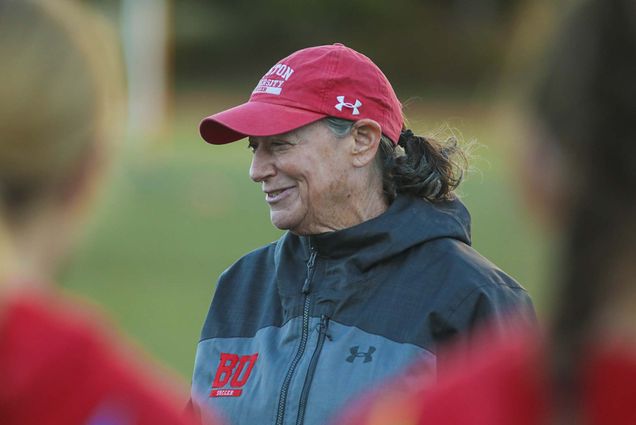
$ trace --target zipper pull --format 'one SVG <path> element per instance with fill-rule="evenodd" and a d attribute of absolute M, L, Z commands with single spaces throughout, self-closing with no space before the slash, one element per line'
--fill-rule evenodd
<path fill-rule="evenodd" d="M 309 293 L 309 288 L 313 275 L 315 263 L 316 255 L 317 257 L 317 253 L 312 247 L 309 259 L 307 263 L 307 276 L 304 282 L 302 289 L 302 293 L 306 295 Z"/>
<path fill-rule="evenodd" d="M 333 339 L 330 333 L 328 332 L 329 318 L 326 314 L 321 316 L 321 321 L 319 327 L 319 331 L 322 335 L 323 333 L 329 341 L 333 341 Z"/>

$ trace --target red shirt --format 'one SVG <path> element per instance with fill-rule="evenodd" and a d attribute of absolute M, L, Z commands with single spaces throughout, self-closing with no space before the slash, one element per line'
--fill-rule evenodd
<path fill-rule="evenodd" d="M 359 403 L 338 423 L 352 425 L 372 425 L 389 424 L 412 425 L 535 425 L 549 423 L 549 410 L 552 403 L 544 353 L 538 336 L 509 341 L 487 349 L 478 349 L 457 365 L 456 369 L 439 379 L 438 383 L 432 386 L 426 383 L 408 390 L 397 381 L 388 385 L 384 391 L 375 393 Z M 636 347 L 617 344 L 607 344 L 603 346 L 597 346 L 584 363 L 581 414 L 585 424 L 596 425 L 636 424 Z"/>
<path fill-rule="evenodd" d="M 72 306 L 59 301 L 30 294 L 12 298 L 0 308 L 0 424 L 5 425 L 58 425 L 92 424 L 97 425 L 132 425 L 193 424 L 192 420 L 182 414 L 185 401 L 166 388 L 165 383 L 142 374 L 120 350 L 113 348 L 118 345 L 84 315 L 77 312 Z"/>

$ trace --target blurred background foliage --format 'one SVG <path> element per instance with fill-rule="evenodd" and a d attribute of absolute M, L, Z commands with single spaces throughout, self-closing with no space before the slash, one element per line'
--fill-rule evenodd
<path fill-rule="evenodd" d="M 253 68 L 266 69 L 274 59 L 306 46 L 341 42 L 363 52 L 368 52 L 394 82 L 402 86 L 420 85 L 422 81 L 431 82 L 430 88 L 470 89 L 488 79 L 492 81 L 504 48 L 510 15 L 515 5 L 515 1 L 492 0 L 479 2 L 468 0 L 440 1 L 393 0 L 311 1 L 278 0 L 266 2 L 257 2 L 246 0 L 227 0 L 210 3 L 199 3 L 199 22 L 188 21 L 192 11 L 184 2 L 174 9 L 180 20 L 191 24 L 176 27 L 190 32 L 191 37 L 176 49 L 177 76 L 183 76 L 189 81 L 205 81 L 212 73 L 224 78 L 231 76 L 238 78 L 253 77 Z M 206 16 L 215 16 L 212 20 L 200 19 Z"/>
<path fill-rule="evenodd" d="M 531 5 L 547 8 L 545 0 L 530 2 L 523 0 L 395 0 L 390 2 L 381 0 L 272 0 L 265 2 L 250 0 L 191 0 L 167 1 L 154 0 L 146 3 L 164 3 L 169 10 L 170 19 L 172 66 L 177 87 L 236 83 L 251 82 L 271 66 L 275 60 L 303 47 L 340 42 L 371 56 L 398 88 L 451 91 L 463 95 L 469 90 L 499 81 L 501 66 L 508 52 L 510 41 Z M 93 4 L 117 20 L 121 20 L 124 0 L 91 0 Z M 543 31 L 543 22 L 533 22 L 537 33 Z"/>
<path fill-rule="evenodd" d="M 472 213 L 474 247 L 526 286 L 533 297 L 542 316 L 550 297 L 547 283 L 553 240 L 537 225 L 523 202 L 517 174 L 519 156 L 523 154 L 524 130 L 520 123 L 520 102 L 557 10 L 549 0 L 377 0 L 325 1 L 277 0 L 266 2 L 243 0 L 94 0 L 86 2 L 104 14 L 119 31 L 128 71 L 130 130 L 114 165 L 112 174 L 86 235 L 60 280 L 67 291 L 96 300 L 125 331 L 183 376 L 189 377 L 198 336 L 219 274 L 243 254 L 277 238 L 281 233 L 270 225 L 267 206 L 258 187 L 246 176 L 251 156 L 244 142 L 220 147 L 207 145 L 198 137 L 198 122 L 205 116 L 245 100 L 262 74 L 281 58 L 298 49 L 312 45 L 341 42 L 367 54 L 385 71 L 403 102 L 411 127 L 422 133 L 456 134 L 466 141 L 477 140 L 471 172 L 459 192 Z M 146 60 L 143 46 L 157 40 L 142 40 L 147 29 L 163 28 L 161 47 L 163 54 L 151 68 L 134 70 Z M 160 88 L 149 89 L 154 96 L 159 89 L 164 95 L 144 100 L 139 85 L 159 68 L 164 72 Z M 138 128 L 133 102 L 138 102 L 142 111 L 161 104 L 149 126 Z M 141 50 L 130 50 L 131 28 L 141 27 Z M 142 10 L 138 22 L 131 18 L 133 7 Z M 159 6 L 163 13 L 148 13 Z"/>

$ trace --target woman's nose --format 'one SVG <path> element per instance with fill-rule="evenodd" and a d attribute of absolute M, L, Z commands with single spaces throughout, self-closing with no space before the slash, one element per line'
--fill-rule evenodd
<path fill-rule="evenodd" d="M 252 159 L 250 168 L 249 173 L 251 179 L 256 182 L 261 182 L 274 175 L 275 175 L 275 168 L 270 154 L 267 153 L 266 150 L 261 148 L 255 151 Z"/>

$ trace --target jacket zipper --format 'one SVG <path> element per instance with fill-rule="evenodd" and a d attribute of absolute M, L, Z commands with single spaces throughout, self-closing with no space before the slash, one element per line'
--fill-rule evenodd
<path fill-rule="evenodd" d="M 311 247 L 310 257 L 307 263 L 307 276 L 302 288 L 302 292 L 305 296 L 303 310 L 303 318 L 301 338 L 300 344 L 297 352 L 290 365 L 282 386 L 279 398 L 278 409 L 276 421 L 276 425 L 283 425 L 287 397 L 290 383 L 296 368 L 305 351 L 309 332 L 309 316 L 310 304 L 309 287 L 314 273 L 314 269 L 317 252 Z"/>
<path fill-rule="evenodd" d="M 325 338 L 331 339 L 328 333 L 329 316 L 322 315 L 320 324 L 318 341 L 310 362 L 304 385 L 302 391 L 299 406 L 299 411 L 296 423 L 296 425 L 302 425 L 304 421 L 306 405 L 315 370 L 318 362 L 318 360 L 324 344 Z"/>

